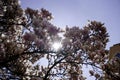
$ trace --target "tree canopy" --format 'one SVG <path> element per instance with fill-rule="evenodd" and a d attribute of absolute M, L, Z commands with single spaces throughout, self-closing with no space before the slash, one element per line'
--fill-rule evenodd
<path fill-rule="evenodd" d="M 59 28 L 51 23 L 50 20 L 53 19 L 52 14 L 47 10 L 43 8 L 39 10 L 35 10 L 30 8 L 25 9 L 22 9 L 19 3 L 19 0 L 0 0 L 0 79 L 4 80 L 11 79 L 15 79 L 19 80 L 23 79 L 34 80 L 53 80 L 57 79 L 62 80 L 83 80 L 87 79 L 83 76 L 83 71 L 82 69 L 83 65 L 88 65 L 92 67 L 92 68 L 89 72 L 91 76 L 93 76 L 98 80 L 119 80 L 120 78 L 120 59 L 115 57 L 113 59 L 109 60 L 109 50 L 106 50 L 106 45 L 109 40 L 109 36 L 107 32 L 106 28 L 102 22 L 94 21 L 88 21 L 88 24 L 81 28 L 78 26 L 68 26 L 64 29 Z M 46 60 L 42 60 L 46 65 L 42 64 L 38 64 L 41 62 L 41 58 Z"/>

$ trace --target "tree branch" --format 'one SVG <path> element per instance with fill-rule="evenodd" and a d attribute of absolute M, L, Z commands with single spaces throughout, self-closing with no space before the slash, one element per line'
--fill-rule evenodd
<path fill-rule="evenodd" d="M 27 54 L 30 55 L 36 53 L 46 54 L 51 53 L 57 53 L 53 51 L 42 51 L 34 50 L 36 51 L 28 52 L 24 52 L 20 54 L 18 54 L 8 57 L 8 58 L 1 61 L 0 62 L 0 66 L 4 66 L 9 62 L 16 60 L 23 55 Z"/>
<path fill-rule="evenodd" d="M 61 63 L 61 61 L 68 57 L 67 55 L 65 56 L 61 59 L 53 64 L 49 69 L 46 74 L 43 80 L 47 80 L 48 77 L 50 72 L 57 64 Z"/>

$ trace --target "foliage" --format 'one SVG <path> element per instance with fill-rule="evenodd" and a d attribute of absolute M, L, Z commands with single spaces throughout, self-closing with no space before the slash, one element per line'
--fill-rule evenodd
<path fill-rule="evenodd" d="M 107 63 L 109 54 L 108 55 L 108 50 L 106 50 L 106 45 L 108 41 L 108 34 L 106 29 L 103 23 L 95 21 L 88 21 L 89 23 L 85 26 L 82 28 L 75 26 L 69 28 L 67 25 L 65 30 L 63 30 L 57 27 L 50 23 L 50 21 L 52 18 L 52 14 L 48 11 L 47 10 L 42 8 L 41 10 L 34 10 L 30 8 L 23 10 L 20 5 L 18 0 L 0 0 L 0 79 L 18 79 L 45 80 L 52 80 L 56 79 L 65 80 L 85 80 L 85 78 L 83 75 L 82 65 L 88 65 L 92 66 L 93 69 L 89 71 L 91 75 L 91 76 L 95 76 L 96 79 L 110 80 L 112 76 L 113 80 L 117 79 L 116 80 L 120 78 L 119 73 L 120 75 L 120 72 L 117 72 L 118 66 L 112 66 L 113 62 L 115 65 L 119 64 L 114 60 L 114 58 L 112 62 Z M 53 50 L 52 46 L 54 42 L 58 42 L 63 46 L 57 50 Z M 45 63 L 46 63 L 47 66 L 40 64 L 36 63 L 41 61 L 41 59 L 46 59 Z M 58 34 L 63 34 L 63 37 L 62 37 Z M 116 72 L 117 74 L 118 75 L 113 74 Z"/>

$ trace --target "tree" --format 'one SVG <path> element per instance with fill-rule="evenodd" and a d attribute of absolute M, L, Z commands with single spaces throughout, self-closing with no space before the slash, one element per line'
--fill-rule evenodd
<path fill-rule="evenodd" d="M 45 9 L 38 10 L 34 10 L 30 8 L 28 8 L 25 10 L 22 9 L 19 3 L 19 0 L 0 0 L 0 79 L 16 79 L 20 80 L 21 79 L 42 80 L 52 80 L 56 79 L 65 80 L 85 80 L 85 78 L 82 73 L 83 73 L 82 68 L 83 65 L 90 65 L 94 69 L 89 71 L 91 75 L 91 76 L 95 76 L 96 79 L 101 79 L 106 80 L 111 78 L 111 77 L 115 80 L 120 79 L 120 76 L 114 75 L 113 75 L 115 71 L 110 68 L 112 65 L 109 63 L 107 63 L 109 54 L 108 55 L 108 50 L 106 50 L 106 45 L 109 40 L 108 37 L 109 37 L 106 29 L 103 23 L 95 21 L 88 21 L 89 23 L 85 26 L 82 28 L 75 26 L 69 28 L 67 25 L 65 30 L 63 30 L 53 25 L 50 21 L 53 18 L 51 13 Z M 38 64 L 34 64 L 38 61 L 43 58 L 47 60 L 46 64 L 47 66 L 42 65 Z M 58 43 L 61 45 L 59 49 L 58 44 L 56 44 L 58 48 L 56 50 L 52 47 L 54 43 Z M 58 34 L 63 34 L 63 37 L 62 37 Z"/>

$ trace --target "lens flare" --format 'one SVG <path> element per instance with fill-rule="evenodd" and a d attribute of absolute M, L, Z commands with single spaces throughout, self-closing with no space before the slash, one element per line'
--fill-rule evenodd
<path fill-rule="evenodd" d="M 63 45 L 59 42 L 55 42 L 54 44 L 53 42 L 52 48 L 56 51 L 58 51 L 62 46 Z"/>

